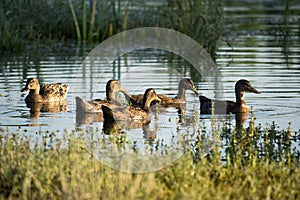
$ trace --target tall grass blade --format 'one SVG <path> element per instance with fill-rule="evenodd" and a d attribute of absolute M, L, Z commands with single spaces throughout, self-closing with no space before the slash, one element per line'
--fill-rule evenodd
<path fill-rule="evenodd" d="M 95 20 L 96 5 L 96 1 L 93 1 L 93 3 L 91 17 L 89 29 L 88 36 L 88 42 L 91 43 L 92 43 L 93 39 L 94 22 Z"/>
<path fill-rule="evenodd" d="M 82 0 L 82 28 L 83 40 L 86 40 L 87 38 L 87 14 L 86 1 L 84 0 Z"/>
<path fill-rule="evenodd" d="M 128 15 L 129 7 L 129 3 L 127 3 L 126 6 L 123 20 L 122 29 L 123 31 L 127 30 Z"/>
<path fill-rule="evenodd" d="M 77 40 L 80 41 L 81 41 L 81 36 L 80 29 L 76 15 L 73 5 L 71 0 L 68 0 L 70 9 L 71 9 L 73 19 L 76 31 L 77 36 Z"/>

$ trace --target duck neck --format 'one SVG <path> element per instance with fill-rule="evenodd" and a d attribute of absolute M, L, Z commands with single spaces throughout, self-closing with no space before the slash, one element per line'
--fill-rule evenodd
<path fill-rule="evenodd" d="M 150 108 L 151 100 L 150 101 L 147 97 L 147 99 L 143 99 L 142 106 L 141 105 L 142 110 L 147 111 L 145 112 L 149 112 Z"/>
<path fill-rule="evenodd" d="M 106 90 L 106 95 L 107 101 L 110 101 L 114 99 L 115 97 L 115 92 L 112 90 Z"/>
<path fill-rule="evenodd" d="M 176 97 L 178 99 L 185 99 L 186 98 L 185 93 L 186 95 L 186 89 L 183 85 L 179 84 L 178 89 L 178 93 Z"/>
<path fill-rule="evenodd" d="M 39 95 L 40 89 L 41 88 L 37 88 L 35 89 L 30 89 L 29 94 L 30 95 Z"/>
<path fill-rule="evenodd" d="M 244 96 L 245 92 L 244 91 L 237 90 L 235 91 L 236 99 L 236 103 L 238 104 L 242 104 L 240 103 L 244 102 Z"/>

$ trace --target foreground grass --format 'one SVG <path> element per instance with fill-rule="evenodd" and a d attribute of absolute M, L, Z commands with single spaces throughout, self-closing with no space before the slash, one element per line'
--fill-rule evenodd
<path fill-rule="evenodd" d="M 64 135 L 63 139 L 58 139 L 54 142 L 49 136 L 40 136 L 44 140 L 34 142 L 33 138 L 27 137 L 25 132 L 19 130 L 18 134 L 6 132 L 1 135 L 0 155 L 0 198 L 23 199 L 47 199 L 51 198 L 66 199 L 188 199 L 300 199 L 299 185 L 300 173 L 298 165 L 299 159 L 292 156 L 288 153 L 282 154 L 279 161 L 268 156 L 257 158 L 254 153 L 247 153 L 247 160 L 240 154 L 245 153 L 245 149 L 240 150 L 228 151 L 226 163 L 221 162 L 218 148 L 213 149 L 211 154 L 195 161 L 194 153 L 188 150 L 182 157 L 170 165 L 157 172 L 137 174 L 121 172 L 107 167 L 92 156 L 88 151 L 86 137 L 73 133 Z M 120 142 L 118 136 L 116 142 Z"/>

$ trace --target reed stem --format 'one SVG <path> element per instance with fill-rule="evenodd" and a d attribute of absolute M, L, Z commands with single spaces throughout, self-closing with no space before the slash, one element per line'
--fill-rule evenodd
<path fill-rule="evenodd" d="M 96 1 L 93 1 L 93 3 L 91 17 L 89 29 L 88 36 L 88 42 L 91 43 L 92 43 L 93 39 L 94 22 L 95 20 L 96 5 Z"/>
<path fill-rule="evenodd" d="M 87 38 L 87 14 L 86 1 L 84 0 L 82 0 L 82 30 L 83 40 L 86 40 Z"/>
<path fill-rule="evenodd" d="M 70 9 L 71 9 L 73 19 L 76 31 L 77 39 L 79 41 L 81 41 L 81 36 L 80 29 L 77 18 L 75 12 L 73 5 L 71 0 L 68 0 Z"/>

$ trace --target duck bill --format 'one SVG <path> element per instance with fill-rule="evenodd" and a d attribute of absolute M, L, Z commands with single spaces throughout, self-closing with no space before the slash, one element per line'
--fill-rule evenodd
<path fill-rule="evenodd" d="M 260 94 L 262 92 L 257 91 L 256 89 L 252 87 L 250 90 L 250 92 L 252 92 L 256 94 Z"/>
<path fill-rule="evenodd" d="M 131 95 L 126 92 L 128 91 L 123 90 L 119 92 L 122 92 L 124 95 L 126 100 L 129 101 L 131 99 L 133 99 Z"/>
<path fill-rule="evenodd" d="M 119 92 L 125 93 L 129 92 L 128 91 L 122 88 L 120 88 Z"/>
<path fill-rule="evenodd" d="M 154 102 L 152 101 L 160 103 L 161 101 L 161 99 L 157 97 L 156 97 L 151 101 Z"/>
<path fill-rule="evenodd" d="M 192 90 L 198 97 L 199 95 L 199 94 L 196 88 L 194 87 L 193 86 Z"/>
<path fill-rule="evenodd" d="M 25 92 L 29 90 L 29 88 L 25 87 L 21 90 L 21 92 Z"/>

